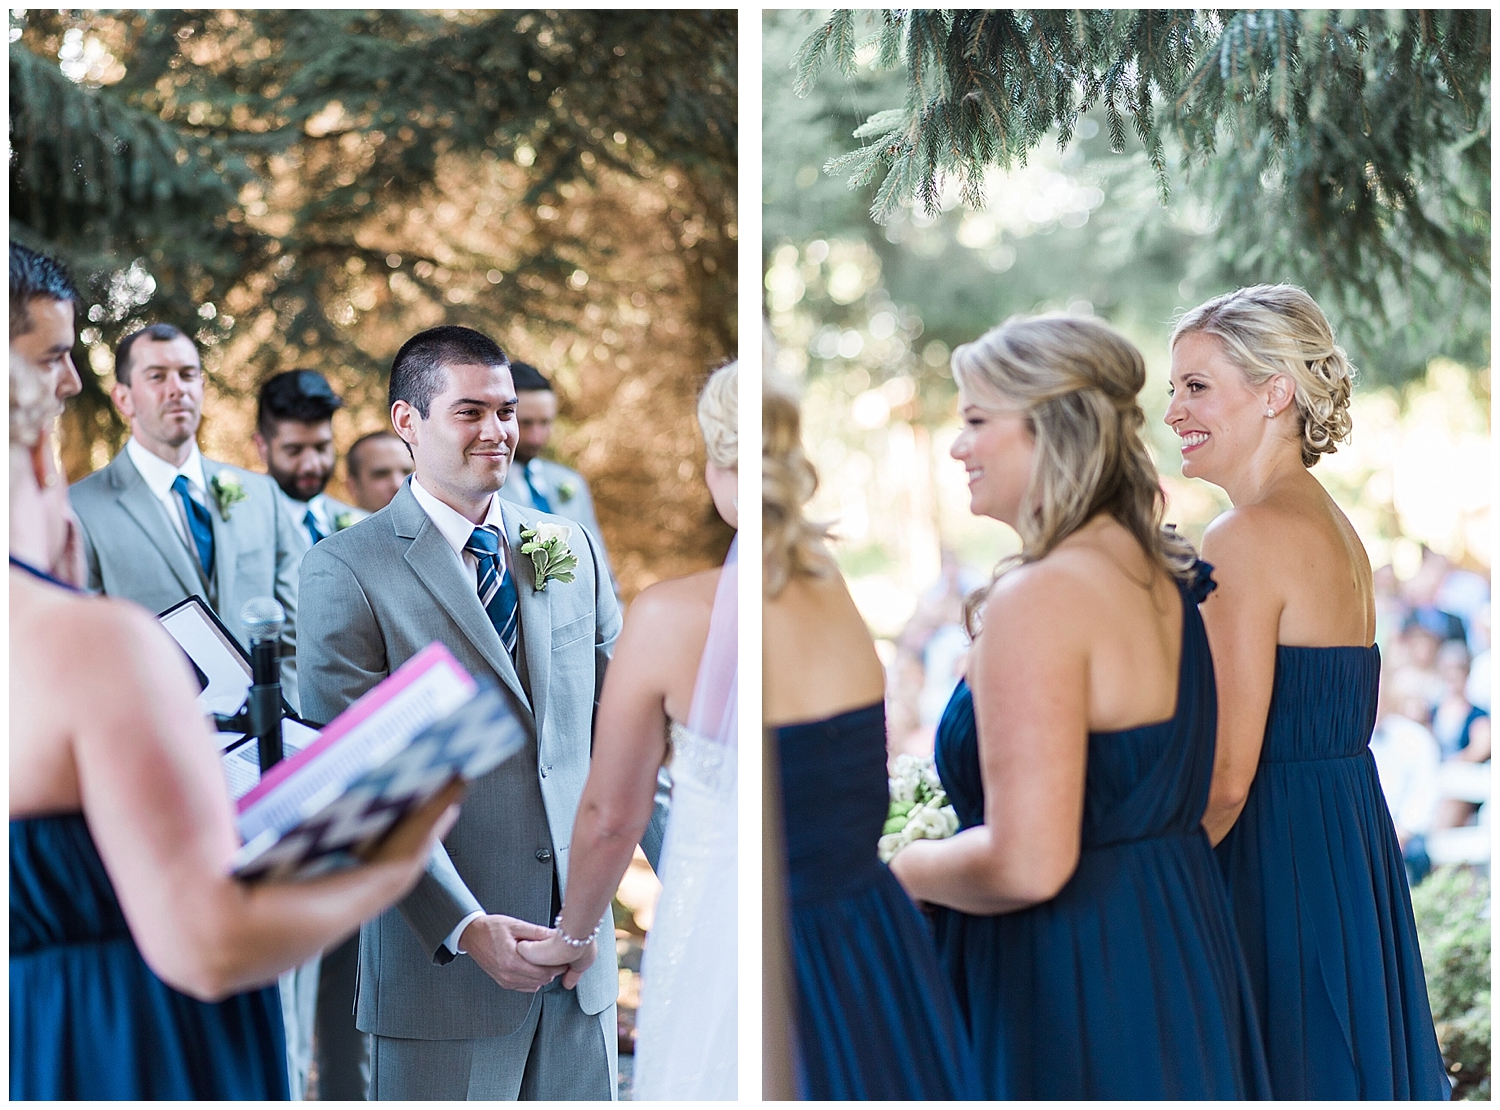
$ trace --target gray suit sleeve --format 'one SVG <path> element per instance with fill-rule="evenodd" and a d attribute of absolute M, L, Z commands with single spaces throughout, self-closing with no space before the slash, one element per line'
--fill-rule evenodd
<path fill-rule="evenodd" d="M 84 551 L 86 570 L 86 581 L 84 585 L 90 592 L 102 592 L 102 573 L 98 553 L 84 521 L 84 514 L 79 512 L 75 502 L 70 492 L 70 500 Z"/>
<path fill-rule="evenodd" d="M 303 602 L 301 635 L 303 716 L 326 724 L 389 674 L 390 669 L 384 639 L 366 593 L 351 568 L 320 543 L 302 558 L 299 593 Z M 417 887 L 397 905 L 425 949 L 439 964 L 450 962 L 455 956 L 442 943 L 463 918 L 482 907 L 458 874 L 443 846 L 438 844 Z"/>
<path fill-rule="evenodd" d="M 283 691 L 291 705 L 305 715 L 300 699 L 297 652 L 298 630 L 299 574 L 302 558 L 302 552 L 294 530 L 297 526 L 273 490 L 273 501 L 276 512 L 276 574 L 273 593 L 287 614 L 281 640 L 282 667 L 281 671 Z"/>

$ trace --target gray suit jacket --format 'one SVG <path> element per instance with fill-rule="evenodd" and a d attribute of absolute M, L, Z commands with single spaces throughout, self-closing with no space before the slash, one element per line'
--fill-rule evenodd
<path fill-rule="evenodd" d="M 470 911 L 481 909 L 549 925 L 553 882 L 565 889 L 572 827 L 589 765 L 594 715 L 605 668 L 620 627 L 620 615 L 598 547 L 585 529 L 574 528 L 569 543 L 579 560 L 575 581 L 535 590 L 529 557 L 520 553 L 520 526 L 554 518 L 508 503 L 504 509 L 511 563 L 516 570 L 521 646 L 514 664 L 479 602 L 473 577 L 416 500 L 407 484 L 386 508 L 314 546 L 302 563 L 303 624 L 300 631 L 304 714 L 314 720 L 328 721 L 434 639 L 443 642 L 474 676 L 493 680 L 508 690 L 531 737 L 527 749 L 471 786 L 458 820 L 411 895 L 362 929 L 356 1019 L 359 1029 L 390 1037 L 437 1040 L 504 1036 L 520 1026 L 537 996 L 502 989 L 470 959 L 453 959 L 441 943 Z M 616 999 L 618 983 L 613 945 L 606 943 L 576 989 L 584 1013 L 600 1013 Z M 610 938 L 613 918 L 607 915 L 600 934 Z"/>
<path fill-rule="evenodd" d="M 153 494 L 124 450 L 105 467 L 74 484 L 68 494 L 82 528 L 90 590 L 132 599 L 157 614 L 194 594 L 204 597 L 243 646 L 250 647 L 240 620 L 241 607 L 253 597 L 273 596 L 287 612 L 282 638 L 282 685 L 289 704 L 298 707 L 298 677 L 295 656 L 298 609 L 298 572 L 306 541 L 298 538 L 301 531 L 285 511 L 273 479 L 205 458 L 203 462 L 207 481 L 222 473 L 238 479 L 247 497 L 229 508 L 227 517 L 214 506 L 210 508 L 215 550 L 213 579 L 205 581 L 198 561 L 185 546 L 161 502 Z"/>
<path fill-rule="evenodd" d="M 551 513 L 582 524 L 590 530 L 600 549 L 607 567 L 609 562 L 588 484 L 581 474 L 553 461 L 540 458 L 534 461 L 539 474 L 534 480 L 539 490 L 549 500 Z M 533 498 L 518 465 L 512 465 L 505 484 L 500 491 L 502 497 L 517 504 L 535 508 Z"/>

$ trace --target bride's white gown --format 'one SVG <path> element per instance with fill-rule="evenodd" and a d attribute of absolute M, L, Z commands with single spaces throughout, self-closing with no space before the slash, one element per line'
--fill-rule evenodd
<path fill-rule="evenodd" d="M 737 539 L 721 572 L 708 639 L 696 681 L 688 726 L 671 722 L 671 809 L 661 857 L 661 891 L 643 961 L 635 1081 L 635 1099 L 737 1099 L 737 686 Z"/>

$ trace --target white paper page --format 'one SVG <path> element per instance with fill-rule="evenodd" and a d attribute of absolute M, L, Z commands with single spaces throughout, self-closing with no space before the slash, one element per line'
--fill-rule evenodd
<path fill-rule="evenodd" d="M 221 756 L 231 797 L 236 802 L 256 786 L 260 776 L 257 744 L 248 741 L 234 751 Z M 288 757 L 296 754 L 318 737 L 318 731 L 297 722 L 284 719 L 282 723 L 283 756 Z M 227 743 L 232 743 L 234 739 L 226 734 L 224 738 Z"/>
<path fill-rule="evenodd" d="M 205 714 L 217 713 L 231 715 L 239 711 L 253 682 L 249 666 L 213 623 L 200 615 L 193 606 L 186 606 L 161 620 L 162 624 L 183 648 L 208 678 L 210 684 L 199 694 L 198 703 Z M 230 741 L 226 737 L 221 743 L 221 748 Z"/>

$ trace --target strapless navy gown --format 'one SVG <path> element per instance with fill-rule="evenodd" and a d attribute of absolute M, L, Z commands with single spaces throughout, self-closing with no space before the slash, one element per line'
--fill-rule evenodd
<path fill-rule="evenodd" d="M 978 1097 L 975 1075 L 952 994 L 942 975 L 927 926 L 888 868 L 878 860 L 877 846 L 888 807 L 884 705 L 879 703 L 825 720 L 777 728 L 787 856 L 791 954 L 796 988 L 799 1097 L 814 1099 L 962 1099 Z"/>
<path fill-rule="evenodd" d="M 1076 871 L 1054 900 L 1023 910 L 997 916 L 973 916 L 949 909 L 939 911 L 937 943 L 967 1020 L 985 1097 L 1025 1099 L 1244 1099 L 1270 1096 L 1263 1051 L 1225 889 L 1201 823 L 1210 787 L 1216 724 L 1216 697 L 1209 650 L 1195 601 L 1212 588 L 1203 565 L 1197 583 L 1183 591 L 1183 635 L 1176 710 L 1170 721 L 1088 737 L 1081 851 Z M 984 797 L 971 692 L 960 682 L 939 724 L 936 752 L 939 772 L 964 829 L 984 823 Z"/>
<path fill-rule="evenodd" d="M 82 815 L 75 813 L 10 821 L 10 1096 L 12 1100 L 287 1099 L 289 1094 L 280 1006 L 275 986 L 237 995 L 216 1004 L 200 1002 L 167 986 L 145 964 L 133 940 Z"/>
<path fill-rule="evenodd" d="M 1242 815 L 1218 848 L 1263 1028 L 1274 1094 L 1277 1099 L 1447 1099 L 1451 1091 L 1436 1041 L 1402 856 L 1368 746 L 1375 719 L 1380 660 L 1377 647 L 1314 648 L 1278 646 L 1270 709 L 1260 763 Z"/>

